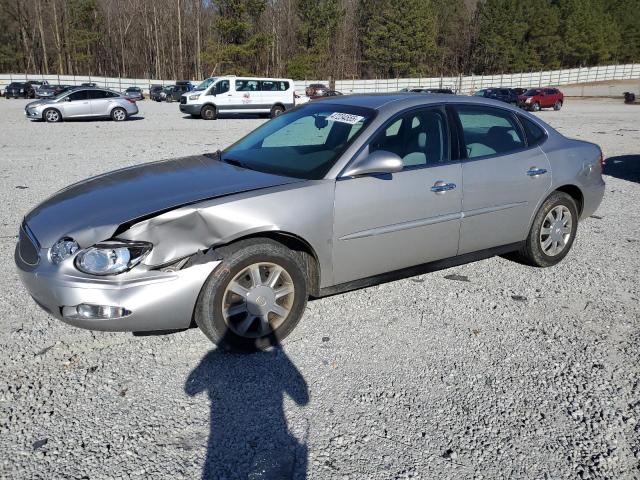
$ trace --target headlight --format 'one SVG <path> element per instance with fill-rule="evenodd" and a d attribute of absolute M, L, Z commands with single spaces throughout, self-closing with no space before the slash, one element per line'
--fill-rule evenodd
<path fill-rule="evenodd" d="M 199 98 L 200 94 L 196 94 L 192 95 L 189 95 L 189 100 L 197 100 Z"/>
<path fill-rule="evenodd" d="M 530 97 L 526 99 L 525 103 L 531 103 L 532 99 L 531 97 Z"/>
<path fill-rule="evenodd" d="M 94 275 L 114 275 L 122 273 L 129 270 L 138 264 L 152 248 L 152 244 L 144 242 L 114 241 L 101 242 L 80 252 L 76 258 L 75 263 L 76 267 L 82 272 Z"/>
<path fill-rule="evenodd" d="M 71 257 L 79 248 L 78 243 L 74 240 L 68 237 L 63 237 L 54 244 L 50 249 L 50 254 L 49 254 L 51 262 L 56 265 L 58 264 L 67 258 Z"/>
<path fill-rule="evenodd" d="M 21 88 L 20 91 L 20 93 L 23 93 L 24 91 L 25 90 Z"/>

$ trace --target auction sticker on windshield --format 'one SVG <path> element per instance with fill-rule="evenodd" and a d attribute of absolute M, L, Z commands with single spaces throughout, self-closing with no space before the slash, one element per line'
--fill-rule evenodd
<path fill-rule="evenodd" d="M 365 119 L 364 117 L 352 114 L 337 112 L 335 112 L 327 117 L 327 120 L 332 120 L 330 121 L 345 123 L 353 125 Z"/>

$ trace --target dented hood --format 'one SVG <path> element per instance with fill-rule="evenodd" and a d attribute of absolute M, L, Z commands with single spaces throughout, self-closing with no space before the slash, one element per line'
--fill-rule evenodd
<path fill-rule="evenodd" d="M 63 236 L 71 236 L 83 247 L 110 237 L 119 225 L 198 201 L 263 188 L 297 182 L 302 180 L 254 171 L 227 164 L 203 155 L 143 164 L 103 174 L 72 185 L 60 191 L 36 207 L 25 217 L 25 221 L 42 247 L 49 247 Z"/>

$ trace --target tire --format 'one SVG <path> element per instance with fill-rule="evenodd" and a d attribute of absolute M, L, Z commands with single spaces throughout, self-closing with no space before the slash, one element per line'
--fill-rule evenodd
<path fill-rule="evenodd" d="M 113 121 L 125 121 L 128 117 L 128 115 L 125 109 L 120 107 L 115 107 L 111 112 L 110 116 Z"/>
<path fill-rule="evenodd" d="M 283 106 L 279 105 L 274 105 L 271 109 L 270 114 L 270 118 L 274 118 L 282 114 L 285 110 Z"/>
<path fill-rule="evenodd" d="M 562 107 L 562 103 L 561 101 L 557 101 L 554 105 L 553 109 L 556 111 L 559 111 Z"/>
<path fill-rule="evenodd" d="M 200 114 L 201 117 L 206 120 L 216 120 L 217 118 L 217 110 L 215 106 L 211 105 L 206 105 L 202 107 Z"/>
<path fill-rule="evenodd" d="M 54 108 L 47 108 L 43 113 L 43 118 L 46 122 L 51 123 L 56 123 L 61 121 L 62 120 L 62 116 L 60 112 L 56 109 Z"/>
<path fill-rule="evenodd" d="M 557 264 L 568 254 L 574 241 L 578 224 L 578 212 L 575 201 L 566 193 L 555 191 L 545 200 L 536 214 L 529 234 L 515 258 L 529 265 L 539 267 L 549 267 Z M 564 215 L 557 227 L 564 224 L 566 229 L 563 239 L 564 245 L 559 251 L 554 252 L 554 243 L 561 231 L 554 228 L 554 224 L 551 220 L 559 211 L 563 211 Z M 563 221 L 568 213 L 570 225 Z M 545 243 L 551 239 L 551 245 L 545 247 Z M 543 228 L 551 233 L 543 233 Z"/>
<path fill-rule="evenodd" d="M 537 102 L 532 105 L 532 111 L 536 112 L 540 111 L 541 108 L 539 103 Z"/>
<path fill-rule="evenodd" d="M 172 103 L 173 101 L 173 97 L 171 96 L 167 96 L 166 98 L 166 102 L 168 103 Z"/>
<path fill-rule="evenodd" d="M 262 350 L 278 345 L 295 327 L 304 313 L 308 296 L 307 283 L 302 265 L 296 254 L 280 243 L 267 239 L 258 238 L 245 240 L 221 249 L 223 260 L 204 283 L 196 304 L 194 315 L 196 324 L 211 341 L 222 348 L 247 352 Z M 278 268 L 282 269 L 275 278 L 277 285 L 273 289 L 266 285 L 270 276 Z M 288 293 L 276 300 L 275 293 L 279 291 Z M 269 308 L 276 308 L 287 315 L 278 315 Z M 231 288 L 239 289 L 244 295 L 236 294 Z M 259 281 L 252 280 L 255 276 L 257 265 Z M 266 311 L 266 317 L 260 313 Z"/>

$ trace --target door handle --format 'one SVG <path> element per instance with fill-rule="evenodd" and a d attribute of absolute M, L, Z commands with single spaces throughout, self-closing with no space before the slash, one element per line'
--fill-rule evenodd
<path fill-rule="evenodd" d="M 548 172 L 547 171 L 547 170 L 543 168 L 540 168 L 532 167 L 527 171 L 527 175 L 531 176 L 533 177 L 542 175 Z"/>
<path fill-rule="evenodd" d="M 435 193 L 444 193 L 448 191 L 452 190 L 456 188 L 456 184 L 452 183 L 447 183 L 442 181 L 438 181 L 431 187 L 431 191 Z"/>

